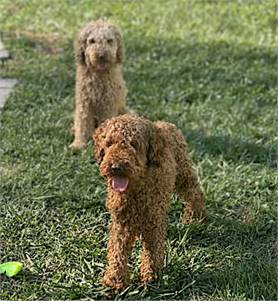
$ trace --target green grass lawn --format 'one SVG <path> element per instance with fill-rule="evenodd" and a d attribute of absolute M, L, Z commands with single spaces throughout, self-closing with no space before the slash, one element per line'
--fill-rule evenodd
<path fill-rule="evenodd" d="M 130 261 L 133 280 L 127 291 L 116 297 L 120 299 L 261 300 L 277 300 L 277 193 L 276 186 L 277 124 L 277 40 L 274 33 L 278 23 L 276 1 L 243 0 L 233 1 L 216 0 L 126 1 L 108 1 L 0 0 L 0 22 L 5 44 L 14 58 L 0 67 L 0 77 L 18 78 L 19 83 L 0 115 L 0 262 L 15 260 L 25 263 L 23 272 L 13 279 L 0 276 L 0 299 L 11 300 L 57 300 L 87 298 L 105 299 L 106 292 L 101 283 L 106 264 L 107 228 L 110 217 L 105 208 L 105 185 L 93 160 L 91 144 L 84 152 L 74 154 L 67 148 L 72 140 L 69 130 L 73 119 L 75 70 L 72 45 L 75 34 L 86 22 L 105 15 L 122 27 L 126 44 L 125 76 L 129 89 L 129 105 L 139 113 L 153 120 L 162 119 L 172 122 L 181 128 L 188 141 L 191 154 L 199 171 L 205 192 L 209 221 L 206 225 L 199 224 L 185 225 L 181 224 L 182 204 L 174 197 L 169 218 L 167 252 L 163 276 L 156 282 L 146 287 L 137 283 L 140 247 L 139 243 Z"/>

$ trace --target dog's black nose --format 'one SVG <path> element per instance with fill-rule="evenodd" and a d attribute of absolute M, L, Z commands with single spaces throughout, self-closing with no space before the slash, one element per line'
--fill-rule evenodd
<path fill-rule="evenodd" d="M 126 165 L 123 163 L 115 163 L 111 165 L 111 169 L 112 173 L 117 174 L 121 174 L 125 172 L 126 172 Z"/>
<path fill-rule="evenodd" d="M 105 54 L 99 53 L 97 55 L 97 59 L 101 62 L 103 62 L 107 59 L 106 58 Z"/>

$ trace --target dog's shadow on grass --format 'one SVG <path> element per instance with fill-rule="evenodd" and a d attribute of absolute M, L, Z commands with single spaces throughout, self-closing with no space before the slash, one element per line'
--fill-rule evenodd
<path fill-rule="evenodd" d="M 201 156 L 207 153 L 208 154 L 214 157 L 218 156 L 222 156 L 224 160 L 237 162 L 242 161 L 245 163 L 252 163 L 263 164 L 269 167 L 274 168 L 276 167 L 277 157 L 277 146 L 273 145 L 273 146 L 268 147 L 258 144 L 254 142 L 246 141 L 226 135 L 208 135 L 201 131 L 193 130 L 188 130 L 186 134 L 188 140 L 191 148 L 195 150 Z"/>
<path fill-rule="evenodd" d="M 219 98 L 223 99 L 223 121 L 229 113 L 229 108 L 237 101 L 245 103 L 245 97 L 252 98 L 252 106 L 263 109 L 274 104 L 274 99 L 270 95 L 277 87 L 275 68 L 276 62 L 276 54 L 261 47 L 252 48 L 241 45 L 236 45 L 223 42 L 210 42 L 202 43 L 193 41 L 163 40 L 151 40 L 139 41 L 129 41 L 128 58 L 126 72 L 130 89 L 129 94 L 130 101 L 138 110 L 142 114 L 152 119 L 163 119 L 174 123 L 182 129 L 192 149 L 196 150 L 199 155 L 207 153 L 213 157 L 220 156 L 229 161 L 264 164 L 269 167 L 275 167 L 277 156 L 277 145 L 267 145 L 262 142 L 270 139 L 267 135 L 260 134 L 259 142 L 243 138 L 240 130 L 241 124 L 238 125 L 238 130 L 234 135 L 206 133 L 201 124 L 199 130 L 190 128 L 189 122 L 199 122 L 192 119 L 191 115 L 187 115 L 188 108 L 192 105 L 201 105 L 207 101 L 218 113 Z M 245 108 L 244 116 L 253 122 L 260 119 L 253 111 Z M 236 110 L 241 110 L 239 105 Z"/>
<path fill-rule="evenodd" d="M 129 96 L 130 100 L 142 113 L 152 117 L 154 112 L 160 119 L 164 116 L 172 117 L 169 110 L 157 111 L 156 106 L 160 104 L 170 106 L 178 102 L 185 106 L 195 103 L 201 103 L 208 100 L 212 102 L 220 97 L 227 96 L 231 105 L 238 98 L 246 97 L 247 91 L 262 92 L 276 88 L 276 72 L 274 67 L 276 63 L 276 53 L 261 47 L 251 47 L 223 42 L 198 42 L 194 40 L 189 41 L 174 39 L 148 39 L 142 40 L 133 39 L 127 41 L 127 59 L 124 67 L 127 81 L 130 89 Z M 274 103 L 260 97 L 254 100 L 256 105 L 263 107 Z"/>

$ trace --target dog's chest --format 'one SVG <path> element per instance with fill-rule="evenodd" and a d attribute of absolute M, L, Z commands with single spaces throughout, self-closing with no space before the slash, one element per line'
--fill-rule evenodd
<path fill-rule="evenodd" d="M 107 107 L 113 108 L 116 104 L 119 99 L 121 99 L 123 94 L 124 88 L 123 84 L 112 81 L 108 81 L 99 79 L 98 80 L 94 79 L 92 79 L 91 83 L 88 87 L 88 93 L 91 97 L 92 103 L 95 106 L 100 107 L 101 110 L 104 106 L 107 110 Z"/>

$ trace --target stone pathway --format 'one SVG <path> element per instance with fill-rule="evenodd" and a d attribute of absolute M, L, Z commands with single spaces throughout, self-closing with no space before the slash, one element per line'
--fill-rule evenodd
<path fill-rule="evenodd" d="M 2 109 L 5 103 L 13 89 L 13 88 L 17 82 L 17 80 L 15 79 L 4 79 L 0 78 L 0 110 Z"/>
<path fill-rule="evenodd" d="M 1 35 L 0 38 L 0 59 L 3 63 L 3 61 L 9 59 L 10 57 L 8 52 L 4 47 L 3 42 L 1 40 Z"/>
<path fill-rule="evenodd" d="M 6 79 L 0 78 L 0 110 L 2 109 L 11 92 L 12 92 L 14 87 L 17 82 L 17 80 L 15 79 Z M 4 64 L 5 61 L 10 58 L 9 52 L 4 48 L 4 45 L 1 39 L 1 35 L 0 37 L 0 64 Z"/>

